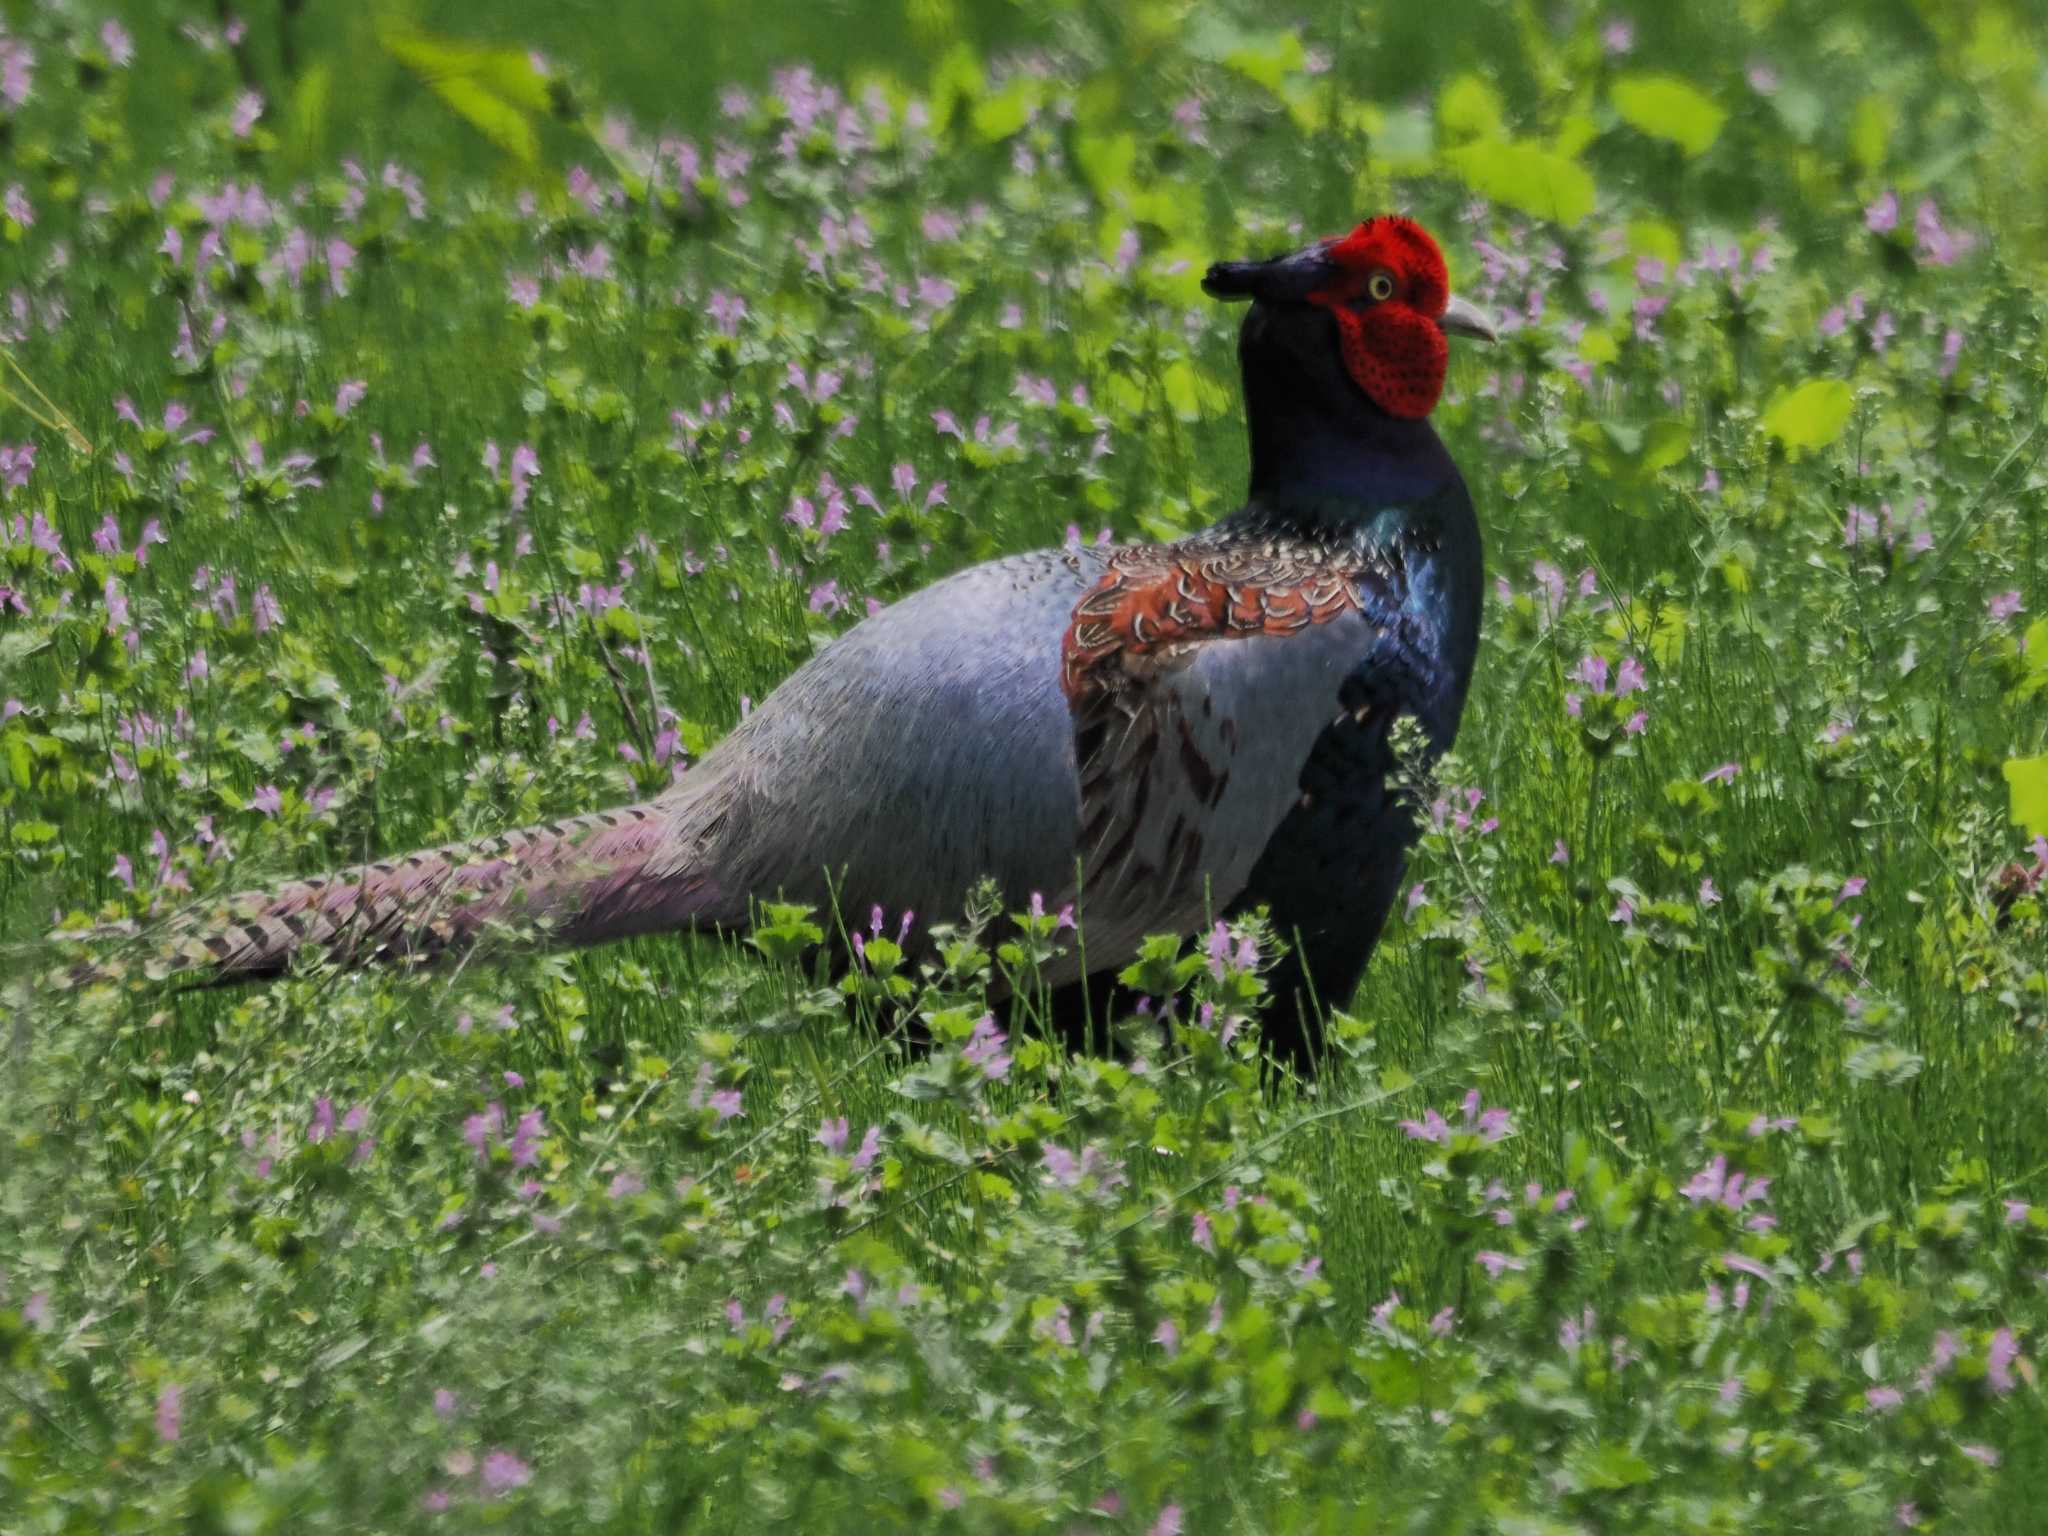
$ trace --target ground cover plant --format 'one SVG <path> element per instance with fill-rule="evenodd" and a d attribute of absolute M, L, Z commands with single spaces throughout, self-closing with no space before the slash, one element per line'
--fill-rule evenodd
<path fill-rule="evenodd" d="M 2048 1471 L 2037 1371 L 2048 1243 L 2043 882 L 2048 850 L 2041 276 L 2048 249 L 2043 39 L 2022 5 L 1747 3 L 1715 17 L 1508 4 L 1377 7 L 970 7 L 920 0 L 839 11 L 854 51 L 770 6 L 695 32 L 638 5 L 577 28 L 542 7 L 409 13 L 0 6 L 0 1530 L 1446 1530 L 2033 1530 Z M 1150 1001 L 1104 1057 L 1069 1057 L 1043 1038 L 1030 977 L 1075 932 L 1028 892 L 966 892 L 951 913 L 768 911 L 747 944 L 671 939 L 395 977 L 304 968 L 263 990 L 51 983 L 78 948 L 45 937 L 307 870 L 631 799 L 672 781 L 801 659 L 877 605 L 996 552 L 1190 530 L 1235 505 L 1245 473 L 1227 312 L 1198 293 L 1209 259 L 1279 250 L 1387 207 L 1421 218 L 1508 334 L 1493 354 L 1457 358 L 1438 421 L 1480 504 L 1492 583 L 1479 673 L 1457 753 L 1411 784 L 1425 826 L 1405 899 L 1313 1082 L 1261 1077 L 1258 1013 L 1277 938 L 1256 922 L 1147 946 L 1129 974 Z M 815 964 L 830 925 L 859 934 L 862 963 L 840 984 Z M 907 959 L 910 929 L 942 930 L 942 963 Z"/>

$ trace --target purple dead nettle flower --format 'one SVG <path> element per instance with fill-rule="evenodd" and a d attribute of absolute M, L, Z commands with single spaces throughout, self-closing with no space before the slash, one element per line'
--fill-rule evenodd
<path fill-rule="evenodd" d="M 1952 379 L 1957 369 L 1965 338 L 1960 330 L 1951 327 L 1945 334 L 1943 342 L 1942 360 L 1938 372 L 1938 376 L 1944 383 Z"/>
<path fill-rule="evenodd" d="M 502 1128 L 504 1121 L 503 1105 L 493 1100 L 483 1111 L 465 1118 L 462 1132 L 464 1140 L 471 1146 L 480 1162 L 488 1159 L 492 1140 Z"/>
<path fill-rule="evenodd" d="M 1425 1109 L 1423 1121 L 1407 1120 L 1399 1121 L 1400 1127 L 1409 1138 L 1449 1146 L 1455 1136 L 1474 1136 L 1487 1145 L 1495 1144 L 1514 1133 L 1510 1110 L 1499 1107 L 1483 1108 L 1480 1092 L 1476 1088 L 1468 1092 L 1460 1106 L 1461 1122 L 1454 1126 L 1434 1109 Z"/>
<path fill-rule="evenodd" d="M 1916 209 L 1914 227 L 1917 260 L 1924 266 L 1946 267 L 1958 261 L 1975 246 L 1975 237 L 1967 233 L 1950 231 L 1943 225 L 1936 203 L 1929 197 L 1921 201 Z"/>
<path fill-rule="evenodd" d="M 1610 663 L 1596 652 L 1584 655 L 1571 675 L 1573 680 L 1583 685 L 1586 692 L 1568 691 L 1565 697 L 1566 713 L 1574 718 L 1582 718 L 1587 696 L 1619 700 L 1647 688 L 1646 672 L 1639 659 L 1633 655 L 1625 656 L 1613 674 L 1613 686 L 1610 694 Z M 1647 726 L 1647 711 L 1638 709 L 1624 721 L 1624 733 L 1631 735 L 1641 734 Z"/>
<path fill-rule="evenodd" d="M 1713 1205 L 1738 1214 L 1753 1205 L 1761 1205 L 1768 1199 L 1771 1181 L 1768 1176 L 1754 1177 L 1737 1170 L 1731 1173 L 1725 1155 L 1717 1155 L 1708 1165 L 1697 1172 L 1680 1191 L 1681 1195 L 1695 1205 Z M 1775 1225 L 1775 1220 L 1765 1211 L 1744 1220 L 1744 1226 L 1751 1230 L 1766 1230 Z"/>
<path fill-rule="evenodd" d="M 528 1464 L 509 1451 L 497 1448 L 485 1456 L 479 1476 L 481 1487 L 486 1496 L 495 1497 L 524 1486 L 532 1480 L 532 1471 Z"/>
<path fill-rule="evenodd" d="M 986 1080 L 1006 1079 L 1013 1059 L 1003 1051 L 1008 1036 L 995 1025 L 992 1014 L 984 1014 L 974 1025 L 969 1041 L 962 1051 L 962 1060 L 981 1069 Z"/>
<path fill-rule="evenodd" d="M 2024 610 L 2024 601 L 2021 593 L 2015 589 L 1992 596 L 1987 603 L 1987 610 L 1992 621 L 2001 624 Z"/>
<path fill-rule="evenodd" d="M 1986 1380 L 1997 1395 L 2010 1394 L 2016 1383 L 2012 1367 L 2021 1358 L 2016 1338 L 2010 1328 L 2000 1327 L 1987 1345 L 1986 1364 Z"/>
<path fill-rule="evenodd" d="M 119 22 L 111 19 L 102 24 L 98 36 L 109 62 L 116 68 L 125 68 L 132 62 L 134 55 L 133 38 Z"/>
<path fill-rule="evenodd" d="M 0 105 L 10 112 L 26 103 L 32 91 L 35 54 L 29 44 L 0 33 Z"/>

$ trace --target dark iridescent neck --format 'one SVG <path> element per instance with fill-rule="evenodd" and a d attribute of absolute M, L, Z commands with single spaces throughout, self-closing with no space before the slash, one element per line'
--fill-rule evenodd
<path fill-rule="evenodd" d="M 1330 503 L 1352 503 L 1368 512 L 1427 500 L 1458 478 L 1456 468 L 1428 420 L 1395 418 L 1371 402 L 1343 370 L 1335 354 L 1305 363 L 1302 350 L 1260 344 L 1249 327 L 1240 350 L 1251 451 L 1250 498 L 1273 511 L 1298 503 L 1327 510 Z"/>

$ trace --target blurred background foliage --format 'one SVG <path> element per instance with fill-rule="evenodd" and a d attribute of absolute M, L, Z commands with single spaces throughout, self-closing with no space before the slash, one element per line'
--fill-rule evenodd
<path fill-rule="evenodd" d="M 481 50 L 534 51 L 577 84 L 555 102 L 565 118 L 598 101 L 648 126 L 702 133 L 715 125 L 722 86 L 761 87 L 774 64 L 807 58 L 851 82 L 878 77 L 914 88 L 974 75 L 973 60 L 1043 46 L 1094 64 L 1084 115 L 1099 121 L 1186 85 L 1204 63 L 1222 63 L 1266 87 L 1299 127 L 1311 167 L 1261 165 L 1314 193 L 1303 213 L 1324 224 L 1350 216 L 1377 191 L 1373 177 L 1450 169 L 1497 197 L 1511 180 L 1552 184 L 1526 193 L 1532 213 L 1590 211 L 1589 180 L 1644 171 L 1625 126 L 1666 142 L 1665 165 L 1636 190 L 1676 219 L 1776 217 L 1802 239 L 1830 221 L 1836 199 L 1863 196 L 1881 179 L 1902 192 L 1972 193 L 1964 211 L 1999 231 L 2001 250 L 2041 259 L 2048 230 L 2048 67 L 2038 9 L 2012 0 L 1736 0 L 1723 6 L 1646 5 L 1613 12 L 1632 34 L 1626 54 L 1605 48 L 1598 25 L 1564 30 L 1537 0 L 1302 6 L 1288 13 L 1240 0 L 809 0 L 767 4 L 738 0 L 506 0 L 416 0 L 379 6 L 286 0 L 239 10 L 247 31 L 234 50 L 242 83 L 287 106 L 284 168 L 313 169 L 342 152 L 461 160 L 465 151 L 446 142 L 446 105 L 422 86 L 433 60 L 404 61 L 389 44 L 401 33 L 440 42 L 445 66 Z M 221 78 L 175 36 L 187 24 L 220 29 L 221 7 L 129 4 L 140 69 L 163 87 L 137 99 L 138 126 L 166 136 Z M 541 125 L 536 142 L 559 156 L 573 145 L 572 127 Z M 475 168 L 488 167 L 494 147 L 480 135 L 466 149 Z M 1690 91 L 1644 93 L 1678 76 Z M 1460 153 L 1508 144 L 1516 156 Z"/>

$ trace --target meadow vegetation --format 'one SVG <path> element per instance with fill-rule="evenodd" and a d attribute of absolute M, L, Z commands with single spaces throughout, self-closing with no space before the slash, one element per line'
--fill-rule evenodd
<path fill-rule="evenodd" d="M 2048 576 L 2042 279 L 2048 268 L 2048 41 L 2023 3 L 1564 5 L 1134 4 L 675 7 L 219 10 L 0 3 L 0 1528 L 22 1532 L 411 1530 L 1712 1531 L 2037 1530 L 2048 1456 L 2037 1378 L 2048 1257 Z M 46 937 L 313 870 L 645 796 L 670 783 L 813 650 L 891 600 L 969 562 L 1030 546 L 1179 535 L 1234 507 L 1245 476 L 1229 312 L 1198 292 L 1209 259 L 1274 252 L 1394 208 L 1438 232 L 1459 290 L 1502 316 L 1503 345 L 1458 356 L 1438 415 L 1487 528 L 1491 600 L 1458 751 L 1411 785 L 1425 826 L 1396 919 L 1312 1082 L 1261 1080 L 1257 1020 L 1276 937 L 1256 923 L 1148 944 L 1129 976 L 1150 1002 L 1102 1057 L 1070 1057 L 1044 1037 L 1031 976 L 1074 932 L 1027 891 L 966 893 L 950 913 L 766 911 L 750 940 L 669 939 L 391 976 L 304 967 L 263 989 L 44 984 L 82 945 Z M 831 925 L 863 940 L 843 984 L 817 964 Z"/>

